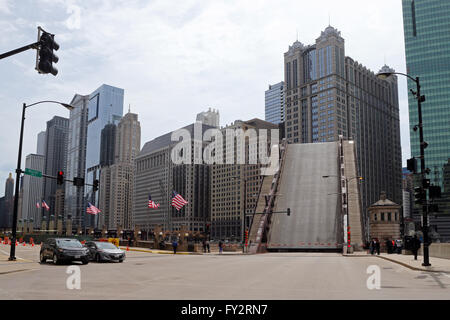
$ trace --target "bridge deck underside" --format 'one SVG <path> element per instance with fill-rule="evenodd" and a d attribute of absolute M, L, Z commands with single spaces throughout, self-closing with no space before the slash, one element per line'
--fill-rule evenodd
<path fill-rule="evenodd" d="M 286 211 L 287 208 L 291 208 L 291 216 L 281 213 L 273 213 L 269 236 L 269 242 L 267 248 L 271 250 L 330 250 L 342 248 L 343 241 L 339 189 L 339 181 L 338 177 L 323 178 L 324 175 L 338 176 L 338 143 L 334 142 L 327 143 L 301 144 L 292 144 L 288 145 L 285 163 L 281 178 L 281 182 L 274 211 Z"/>

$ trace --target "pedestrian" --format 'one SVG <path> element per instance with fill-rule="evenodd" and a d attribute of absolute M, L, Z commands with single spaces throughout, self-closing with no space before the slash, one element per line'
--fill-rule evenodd
<path fill-rule="evenodd" d="M 210 243 L 208 239 L 206 242 L 206 247 L 209 254 L 210 252 Z"/>
<path fill-rule="evenodd" d="M 387 253 L 390 254 L 392 253 L 392 243 L 388 238 L 385 243 L 387 249 Z"/>
<path fill-rule="evenodd" d="M 172 243 L 174 254 L 176 254 L 176 252 L 178 244 L 177 239 L 174 239 Z"/>
<path fill-rule="evenodd" d="M 412 240 L 412 251 L 414 255 L 414 260 L 417 260 L 418 251 L 421 245 L 421 243 L 417 236 L 418 235 L 414 235 L 414 238 Z"/>
<path fill-rule="evenodd" d="M 224 241 L 220 240 L 218 245 L 219 247 L 219 254 L 222 254 L 223 250 L 223 242 Z"/>
<path fill-rule="evenodd" d="M 376 240 L 373 238 L 370 243 L 370 251 L 371 255 L 374 255 L 376 248 Z"/>
<path fill-rule="evenodd" d="M 378 256 L 379 254 L 380 256 L 380 243 L 378 238 L 376 238 L 375 240 L 376 244 L 375 242 L 375 248 Z"/>
<path fill-rule="evenodd" d="M 207 246 L 206 243 L 206 239 L 203 239 L 203 244 L 202 242 L 203 248 L 203 252 L 206 253 Z"/>
<path fill-rule="evenodd" d="M 128 246 L 131 247 L 132 247 L 133 241 L 132 243 L 132 239 L 129 235 L 128 240 Z"/>

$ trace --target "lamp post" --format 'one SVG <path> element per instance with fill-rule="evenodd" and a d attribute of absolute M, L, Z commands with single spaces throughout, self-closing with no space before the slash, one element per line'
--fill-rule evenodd
<path fill-rule="evenodd" d="M 356 176 L 348 178 L 346 176 L 342 176 L 342 178 L 345 182 L 345 195 L 346 195 L 344 200 L 345 208 L 343 220 L 344 228 L 344 246 L 343 250 L 346 254 L 349 246 L 350 247 L 351 246 L 349 241 L 348 240 L 348 235 L 349 231 L 347 230 L 349 226 L 348 201 L 348 183 L 350 180 L 357 179 L 361 180 L 364 178 L 360 176 Z M 338 178 L 341 176 L 333 175 L 325 175 L 321 177 L 323 178 L 327 178 L 334 177 Z"/>
<path fill-rule="evenodd" d="M 424 140 L 423 133 L 422 110 L 421 103 L 425 101 L 425 96 L 420 94 L 420 82 L 419 77 L 415 78 L 407 74 L 395 72 L 392 70 L 382 70 L 377 74 L 377 77 L 383 80 L 394 74 L 397 74 L 405 76 L 416 83 L 416 92 L 410 90 L 417 100 L 418 104 L 418 120 L 420 148 L 421 169 L 422 187 L 426 189 L 428 187 L 424 181 L 426 176 L 425 157 L 425 149 L 428 144 Z M 424 198 L 425 203 L 422 207 L 423 243 L 423 247 L 424 261 L 422 264 L 424 266 L 432 266 L 429 262 L 429 252 L 428 243 L 429 239 L 428 234 L 428 208 L 427 193 L 425 192 Z"/>
<path fill-rule="evenodd" d="M 19 190 L 19 186 L 20 176 L 22 172 L 21 167 L 22 148 L 23 142 L 23 137 L 25 116 L 25 112 L 26 108 L 39 104 L 44 103 L 55 103 L 61 105 L 69 110 L 73 110 L 75 108 L 68 104 L 60 102 L 54 101 L 41 101 L 29 105 L 23 104 L 21 126 L 18 155 L 16 174 L 16 180 L 14 202 L 13 220 L 12 231 L 12 237 L 9 261 L 16 261 L 15 252 L 16 231 L 17 227 L 18 204 Z"/>

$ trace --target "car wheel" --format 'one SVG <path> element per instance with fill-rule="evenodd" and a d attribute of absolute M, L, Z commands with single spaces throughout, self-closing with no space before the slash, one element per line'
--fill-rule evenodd
<path fill-rule="evenodd" d="M 85 265 L 89 263 L 89 261 L 86 257 L 86 259 L 82 259 L 82 264 Z"/>
<path fill-rule="evenodd" d="M 59 260 L 56 254 L 54 252 L 53 257 L 53 263 L 56 264 L 54 265 L 59 264 Z"/>
<path fill-rule="evenodd" d="M 102 261 L 99 254 L 96 254 L 95 259 L 96 262 L 99 263 Z"/>
<path fill-rule="evenodd" d="M 121 263 L 125 260 L 121 259 L 123 260 L 119 260 L 119 263 Z"/>
<path fill-rule="evenodd" d="M 43 252 L 41 252 L 40 255 L 40 261 L 41 263 L 45 263 L 47 259 L 45 257 Z"/>

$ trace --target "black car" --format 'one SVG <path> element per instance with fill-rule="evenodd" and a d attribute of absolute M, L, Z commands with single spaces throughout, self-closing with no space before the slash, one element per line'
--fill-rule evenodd
<path fill-rule="evenodd" d="M 125 258 L 125 252 L 117 247 L 112 243 L 108 242 L 90 241 L 86 242 L 86 246 L 89 250 L 89 256 L 90 260 L 95 260 L 96 262 L 109 261 L 114 261 L 123 262 Z"/>
<path fill-rule="evenodd" d="M 43 244 L 40 251 L 40 259 L 41 263 L 45 263 L 48 259 L 52 259 L 54 264 L 58 264 L 61 262 L 65 262 L 80 261 L 84 264 L 88 264 L 89 260 L 89 250 L 82 245 L 77 239 L 55 238 L 48 238 Z"/>

